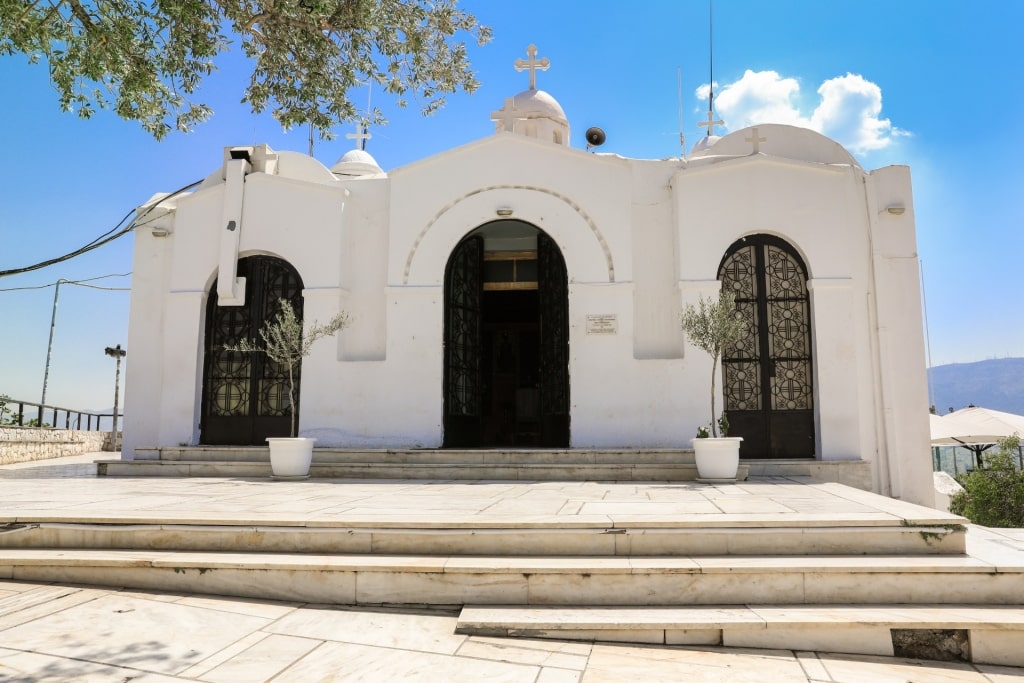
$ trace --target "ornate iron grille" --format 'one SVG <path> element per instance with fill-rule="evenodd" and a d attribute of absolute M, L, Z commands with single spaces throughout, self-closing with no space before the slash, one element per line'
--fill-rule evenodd
<path fill-rule="evenodd" d="M 447 300 L 445 333 L 446 353 L 446 416 L 478 417 L 481 410 L 481 377 L 480 318 L 482 289 L 481 276 L 481 267 L 483 255 L 483 238 L 476 236 L 463 241 L 453 253 L 449 263 L 446 281 L 446 296 Z"/>
<path fill-rule="evenodd" d="M 756 248 L 752 245 L 737 250 L 728 256 L 720 271 L 722 287 L 732 291 L 736 298 L 737 311 L 746 323 L 747 334 L 724 353 L 722 358 L 724 379 L 723 386 L 725 410 L 760 410 L 763 406 L 760 366 L 761 356 L 759 340 L 759 316 L 757 296 L 759 291 L 756 262 Z"/>
<path fill-rule="evenodd" d="M 718 270 L 722 286 L 735 294 L 737 311 L 746 323 L 747 334 L 723 355 L 725 409 L 738 435 L 744 436 L 746 457 L 781 457 L 813 455 L 813 387 L 810 313 L 806 268 L 788 244 L 774 236 L 758 235 L 742 239 L 731 247 Z"/>
<path fill-rule="evenodd" d="M 289 403 L 289 381 L 287 365 L 273 362 L 264 355 L 258 354 L 263 362 L 258 380 L 259 404 L 257 414 L 263 416 L 290 417 L 292 407 Z M 284 299 L 289 301 L 300 320 L 302 319 L 302 306 L 301 287 L 294 272 L 287 268 L 263 266 L 263 271 L 261 299 L 263 320 L 272 319 L 279 311 L 279 300 Z M 301 371 L 301 366 L 295 369 L 295 402 L 299 403 Z M 294 407 L 297 411 L 299 406 Z"/>
<path fill-rule="evenodd" d="M 562 418 L 565 422 L 567 431 L 569 408 L 568 341 L 569 332 L 568 317 L 568 288 L 566 267 L 560 251 L 554 241 L 544 233 L 538 233 L 539 302 L 540 312 L 540 411 L 542 415 Z M 567 432 L 564 439 L 551 436 L 554 441 L 568 440 Z"/>
<path fill-rule="evenodd" d="M 772 366 L 770 370 L 771 404 L 772 410 L 805 410 L 811 408 L 811 396 L 809 304 L 805 270 L 794 255 L 777 245 L 767 244 L 762 247 L 766 264 L 767 290 L 767 330 L 768 354 Z"/>
<path fill-rule="evenodd" d="M 292 407 L 289 403 L 287 369 L 272 362 L 263 354 L 244 354 L 225 351 L 224 346 L 238 343 L 243 337 L 259 342 L 259 328 L 278 312 L 281 298 L 290 301 L 298 316 L 302 315 L 302 282 L 294 268 L 280 258 L 257 256 L 238 260 L 237 276 L 246 278 L 246 300 L 243 306 L 222 307 L 217 305 L 216 281 L 213 286 L 207 304 L 202 420 L 202 443 L 262 443 L 267 436 L 287 435 Z M 302 370 L 297 368 L 295 378 L 297 393 Z"/>
<path fill-rule="evenodd" d="M 223 307 L 215 317 L 212 326 L 208 325 L 207 340 L 207 368 L 206 373 L 207 411 L 210 416 L 237 416 L 249 414 L 251 356 L 247 354 L 233 354 L 224 350 L 225 345 L 236 344 L 246 336 L 251 326 L 251 312 L 248 307 Z M 216 285 L 210 298 L 216 298 Z"/>

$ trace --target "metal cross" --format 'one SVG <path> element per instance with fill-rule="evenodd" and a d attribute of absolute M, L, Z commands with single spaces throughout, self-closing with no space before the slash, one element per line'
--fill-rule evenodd
<path fill-rule="evenodd" d="M 536 70 L 546 71 L 550 68 L 550 61 L 548 58 L 536 59 L 537 52 L 537 48 L 534 44 L 530 44 L 527 48 L 528 60 L 517 58 L 514 64 L 515 69 L 520 72 L 528 69 L 530 73 L 530 81 L 529 90 L 536 90 Z"/>
<path fill-rule="evenodd" d="M 709 108 L 706 121 L 697 122 L 698 127 L 708 127 L 707 135 L 709 136 L 714 135 L 714 126 L 720 126 L 724 125 L 724 121 L 714 119 L 713 111 Z"/>
<path fill-rule="evenodd" d="M 766 142 L 766 138 L 760 137 L 758 135 L 758 127 L 751 128 L 752 134 L 752 138 L 744 138 L 744 141 L 749 142 L 753 144 L 753 150 L 752 154 L 760 153 L 759 143 Z"/>
<path fill-rule="evenodd" d="M 372 135 L 368 132 L 368 128 L 363 124 L 357 124 L 356 133 L 349 133 L 345 135 L 346 138 L 356 140 L 356 148 L 365 151 L 367 140 L 372 138 Z"/>
<path fill-rule="evenodd" d="M 518 120 L 524 120 L 525 117 L 517 115 L 514 103 L 514 98 L 506 98 L 504 106 L 501 110 L 491 113 L 491 120 L 496 121 L 496 132 L 503 131 L 514 132 L 514 122 Z"/>

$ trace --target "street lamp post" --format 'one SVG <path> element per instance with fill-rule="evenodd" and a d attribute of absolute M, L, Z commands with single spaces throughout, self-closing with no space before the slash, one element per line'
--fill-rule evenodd
<path fill-rule="evenodd" d="M 126 354 L 126 350 L 122 349 L 120 343 L 115 347 L 105 347 L 105 354 L 107 355 L 116 358 L 116 367 L 115 388 L 113 412 L 113 424 L 112 439 L 114 452 L 119 452 L 118 425 L 119 395 L 119 389 L 121 360 Z"/>

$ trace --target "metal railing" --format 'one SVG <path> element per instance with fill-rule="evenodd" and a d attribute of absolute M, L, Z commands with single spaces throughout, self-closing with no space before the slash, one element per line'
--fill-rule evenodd
<path fill-rule="evenodd" d="M 114 413 L 96 413 L 6 398 L 1 398 L 0 403 L 0 426 L 25 427 L 47 427 L 91 431 L 101 431 L 101 419 L 106 418 L 108 422 L 108 429 L 112 429 Z M 124 414 L 118 413 L 119 422 Z M 32 417 L 33 408 L 36 416 Z M 64 418 L 61 426 L 60 417 Z M 29 410 L 27 416 L 26 406 Z"/>

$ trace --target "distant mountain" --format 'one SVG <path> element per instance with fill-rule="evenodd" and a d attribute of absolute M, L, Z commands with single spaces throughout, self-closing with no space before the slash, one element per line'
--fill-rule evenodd
<path fill-rule="evenodd" d="M 1005 358 L 968 363 L 958 363 L 933 367 L 929 373 L 934 399 L 938 413 L 945 414 L 950 407 L 958 409 L 973 405 L 1001 411 L 1024 415 L 1024 358 Z"/>

